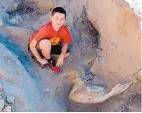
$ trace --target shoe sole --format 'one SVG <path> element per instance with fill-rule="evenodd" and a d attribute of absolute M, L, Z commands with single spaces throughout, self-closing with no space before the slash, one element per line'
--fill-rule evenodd
<path fill-rule="evenodd" d="M 47 67 L 50 71 L 56 74 L 57 74 L 61 71 L 57 72 L 54 72 L 47 64 L 43 69 Z"/>
<path fill-rule="evenodd" d="M 57 74 L 61 71 L 58 72 L 54 72 L 52 69 L 51 71 L 51 68 L 47 65 L 43 67 L 41 65 L 36 59 L 31 57 L 32 60 L 36 63 L 37 63 L 40 68 L 43 69 L 46 67 L 50 70 L 49 71 L 53 72 L 53 73 Z"/>

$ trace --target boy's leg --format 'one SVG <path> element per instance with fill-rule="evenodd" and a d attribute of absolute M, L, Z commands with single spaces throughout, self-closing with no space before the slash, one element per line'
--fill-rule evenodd
<path fill-rule="evenodd" d="M 37 61 L 36 57 L 35 57 L 30 49 L 30 44 L 28 44 L 28 47 L 27 47 L 30 55 L 32 59 L 36 61 L 37 63 Z"/>
<path fill-rule="evenodd" d="M 30 44 L 28 44 L 28 50 L 31 57 L 35 62 L 37 62 L 42 69 L 44 68 L 44 64 L 43 66 L 36 58 L 33 54 L 30 48 Z M 43 55 L 41 50 L 39 46 L 40 40 L 36 45 L 36 49 L 41 58 L 45 58 Z"/>
<path fill-rule="evenodd" d="M 58 57 L 61 53 L 62 49 L 62 46 L 58 45 L 54 45 L 56 46 L 51 46 L 51 55 L 56 56 L 54 57 Z M 70 50 L 68 49 L 65 55 L 65 58 L 69 57 L 70 53 Z"/>
<path fill-rule="evenodd" d="M 48 62 L 48 64 L 45 64 L 49 66 L 52 72 L 58 73 L 60 71 L 59 68 L 56 67 L 56 61 L 55 63 L 54 59 L 52 59 L 50 55 L 51 49 L 51 44 L 49 40 L 47 39 L 42 39 L 37 45 L 36 47 L 38 52 L 41 57 L 46 59 Z M 44 66 L 43 67 L 44 69 Z"/>
<path fill-rule="evenodd" d="M 57 60 L 59 56 L 59 55 L 52 54 L 51 57 L 55 59 L 56 62 Z M 68 58 L 70 55 L 70 53 L 66 53 L 64 57 L 64 58 Z"/>
<path fill-rule="evenodd" d="M 51 45 L 48 39 L 42 39 L 41 41 L 37 42 L 36 47 L 36 49 L 41 58 L 51 59 L 50 58 Z M 37 60 L 36 57 L 35 57 L 30 49 L 30 44 L 28 44 L 28 50 L 32 58 Z M 47 48 L 49 49 L 44 49 Z"/>
<path fill-rule="evenodd" d="M 51 58 L 50 54 L 51 48 L 51 44 L 49 40 L 48 39 L 44 39 L 39 42 L 39 47 L 42 54 L 44 58 L 49 59 Z"/>

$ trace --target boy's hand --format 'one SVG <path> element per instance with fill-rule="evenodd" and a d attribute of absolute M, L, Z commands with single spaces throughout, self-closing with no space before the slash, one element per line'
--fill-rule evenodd
<path fill-rule="evenodd" d="M 47 64 L 49 62 L 45 59 L 42 59 L 38 60 L 42 65 Z"/>
<path fill-rule="evenodd" d="M 63 65 L 64 55 L 61 54 L 58 59 L 56 65 L 58 67 L 62 66 Z"/>

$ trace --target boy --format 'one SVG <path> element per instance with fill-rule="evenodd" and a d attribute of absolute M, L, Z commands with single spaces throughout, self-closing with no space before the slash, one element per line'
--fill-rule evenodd
<path fill-rule="evenodd" d="M 70 52 L 68 48 L 68 45 L 72 40 L 71 36 L 66 26 L 64 26 L 66 18 L 66 11 L 61 7 L 56 7 L 52 12 L 51 17 L 50 15 L 51 22 L 40 27 L 40 29 L 32 35 L 32 36 L 29 40 L 28 49 L 32 56 L 38 63 L 43 69 L 46 65 L 47 66 L 54 72 L 57 73 L 60 71 L 59 68 L 59 67 L 63 65 L 63 61 L 65 57 L 66 59 L 70 54 Z M 57 62 L 55 62 L 51 55 L 59 55 Z"/>

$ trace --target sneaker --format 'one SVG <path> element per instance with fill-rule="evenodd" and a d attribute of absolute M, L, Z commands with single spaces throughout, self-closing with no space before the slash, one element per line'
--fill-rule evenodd
<path fill-rule="evenodd" d="M 61 70 L 57 67 L 56 66 L 56 62 L 51 58 L 47 60 L 48 62 L 48 64 L 46 64 L 50 69 L 51 71 L 55 73 L 59 73 L 60 71 Z"/>
<path fill-rule="evenodd" d="M 59 73 L 60 71 L 61 70 L 57 67 L 56 66 L 56 62 L 51 58 L 46 60 L 49 62 L 46 64 L 41 64 L 41 63 L 37 61 L 37 62 L 40 67 L 40 68 L 44 69 L 45 67 L 49 67 L 50 70 L 55 73 Z"/>
<path fill-rule="evenodd" d="M 40 68 L 44 69 L 46 65 L 47 64 L 41 64 L 41 63 L 37 61 L 36 63 L 38 64 Z"/>

